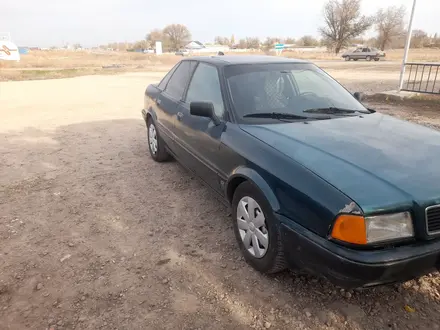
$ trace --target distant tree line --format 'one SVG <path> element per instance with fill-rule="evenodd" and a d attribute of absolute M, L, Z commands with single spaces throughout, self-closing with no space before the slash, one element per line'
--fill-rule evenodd
<path fill-rule="evenodd" d="M 237 39 L 234 35 L 230 37 L 216 36 L 213 43 L 239 49 L 249 49 L 268 50 L 272 49 L 276 43 L 282 43 L 299 47 L 305 47 L 324 46 L 337 54 L 343 49 L 353 44 L 362 44 L 377 47 L 383 50 L 390 48 L 402 48 L 405 44 L 407 29 L 405 19 L 407 11 L 404 6 L 393 6 L 379 9 L 374 15 L 366 16 L 361 11 L 362 0 L 328 0 L 323 9 L 323 24 L 318 30 L 320 38 L 318 39 L 311 35 L 306 35 L 298 39 L 290 38 L 267 37 L 264 41 L 256 37 L 248 37 Z M 191 33 L 185 25 L 179 24 L 171 24 L 162 29 L 155 29 L 149 32 L 144 39 L 131 44 L 125 43 L 114 43 L 106 46 L 115 49 L 153 49 L 157 40 L 162 42 L 163 51 L 175 51 L 185 46 L 191 39 Z M 413 33 L 411 47 L 415 48 L 428 47 L 440 47 L 440 38 L 437 34 L 430 36 L 424 31 L 416 29 Z M 376 32 L 376 36 L 368 40 L 363 37 L 367 31 L 372 29 Z"/>
<path fill-rule="evenodd" d="M 163 51 L 175 51 L 185 46 L 187 43 L 191 41 L 191 34 L 189 30 L 185 25 L 179 24 L 171 24 L 162 29 L 155 29 L 146 34 L 145 39 L 132 43 L 111 43 L 101 47 L 103 47 L 121 50 L 140 49 L 154 49 L 155 47 L 156 41 L 161 41 L 162 45 Z"/>
<path fill-rule="evenodd" d="M 215 44 L 223 45 L 239 49 L 261 49 L 265 50 L 272 49 L 276 43 L 281 43 L 289 45 L 302 46 L 319 46 L 321 42 L 312 36 L 304 36 L 297 40 L 290 37 L 286 38 L 272 37 L 268 37 L 264 40 L 261 40 L 257 37 L 248 37 L 240 39 L 236 42 L 233 34 L 233 36 L 230 38 L 218 36 L 214 39 Z"/>
<path fill-rule="evenodd" d="M 406 27 L 405 18 L 407 9 L 403 6 L 398 7 L 394 6 L 379 9 L 374 16 L 366 16 L 361 13 L 361 0 L 329 0 L 324 7 L 324 25 L 319 30 L 320 34 L 328 48 L 338 54 L 341 49 L 357 41 L 378 47 L 382 50 L 389 48 L 400 48 L 405 46 Z M 414 30 L 411 46 L 415 48 L 440 46 L 440 41 L 436 34 L 428 37 L 427 33 L 421 30 Z M 362 39 L 362 35 L 372 27 L 376 33 L 376 37 L 366 40 Z"/>

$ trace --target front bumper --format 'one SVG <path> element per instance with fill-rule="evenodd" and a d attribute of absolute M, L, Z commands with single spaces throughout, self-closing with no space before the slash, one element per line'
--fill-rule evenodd
<path fill-rule="evenodd" d="M 283 217 L 278 215 L 281 225 L 281 230 L 286 259 L 291 266 L 300 267 L 318 275 L 324 276 L 333 283 L 347 289 L 359 287 L 365 287 L 389 283 L 406 281 L 440 269 L 440 240 L 421 242 L 410 245 L 378 250 L 356 250 L 341 246 L 319 236 Z"/>

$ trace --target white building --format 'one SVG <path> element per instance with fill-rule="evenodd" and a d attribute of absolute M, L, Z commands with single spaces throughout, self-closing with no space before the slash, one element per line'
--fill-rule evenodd
<path fill-rule="evenodd" d="M 12 42 L 11 37 L 9 32 L 7 33 L 0 33 L 0 60 L 19 61 L 20 61 L 20 55 L 18 47 Z"/>
<path fill-rule="evenodd" d="M 204 44 L 198 41 L 192 41 L 188 43 L 184 48 L 190 50 L 197 50 L 206 48 Z"/>

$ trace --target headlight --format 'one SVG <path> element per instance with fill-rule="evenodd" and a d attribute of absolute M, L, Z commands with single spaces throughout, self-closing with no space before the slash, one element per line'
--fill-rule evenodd
<path fill-rule="evenodd" d="M 357 215 L 340 215 L 335 222 L 332 230 L 331 237 L 343 241 L 356 244 L 362 244 L 362 245 L 406 238 L 413 237 L 414 233 L 411 216 L 409 212 L 402 212 L 393 214 L 365 217 Z"/>
<path fill-rule="evenodd" d="M 368 243 L 385 241 L 403 238 L 413 237 L 414 235 L 413 225 L 410 213 L 408 211 L 403 213 L 399 213 L 387 215 L 382 215 L 370 217 L 365 218 L 367 238 Z"/>

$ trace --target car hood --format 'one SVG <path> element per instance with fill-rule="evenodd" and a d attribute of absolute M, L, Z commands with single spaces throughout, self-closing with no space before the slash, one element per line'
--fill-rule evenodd
<path fill-rule="evenodd" d="M 383 209 L 411 207 L 415 203 L 424 206 L 440 203 L 440 132 L 435 130 L 377 113 L 367 115 L 316 121 L 261 125 L 240 125 L 243 130 L 269 145 L 304 166 L 353 199 L 366 213 L 377 212 Z"/>

